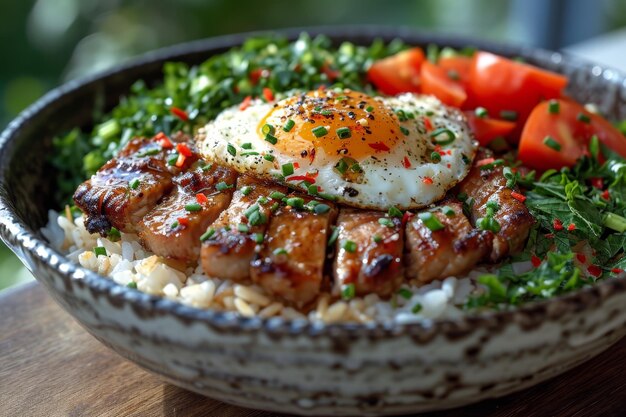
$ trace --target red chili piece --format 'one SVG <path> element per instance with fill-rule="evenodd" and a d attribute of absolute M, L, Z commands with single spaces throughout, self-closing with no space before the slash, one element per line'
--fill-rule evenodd
<path fill-rule="evenodd" d="M 177 117 L 183 121 L 188 121 L 189 119 L 187 112 L 177 107 L 172 106 L 170 109 L 170 111 L 173 115 Z"/>

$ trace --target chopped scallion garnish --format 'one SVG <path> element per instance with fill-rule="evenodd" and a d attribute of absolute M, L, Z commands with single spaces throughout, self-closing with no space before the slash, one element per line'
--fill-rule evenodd
<path fill-rule="evenodd" d="M 94 252 L 96 256 L 107 256 L 107 252 L 105 248 L 100 246 L 101 247 L 94 247 L 93 252 Z"/>
<path fill-rule="evenodd" d="M 439 145 L 444 146 L 452 143 L 456 140 L 456 135 L 450 129 L 444 128 L 439 128 L 430 133 L 430 137 L 434 139 L 435 143 Z M 440 138 L 441 135 L 445 135 L 445 138 Z"/>
<path fill-rule="evenodd" d="M 192 203 L 185 205 L 185 210 L 189 211 L 190 212 L 194 212 L 202 210 L 202 206 L 200 204 L 196 203 Z"/>
<path fill-rule="evenodd" d="M 232 156 L 236 156 L 237 154 L 236 148 L 231 144 L 227 144 L 227 152 Z"/>
<path fill-rule="evenodd" d="M 385 217 L 382 217 L 378 219 L 379 224 L 380 224 L 387 227 L 392 228 L 395 226 L 393 221 L 389 218 Z"/>
<path fill-rule="evenodd" d="M 255 242 L 255 243 L 260 244 L 264 242 L 264 235 L 261 233 L 254 233 L 252 236 L 252 237 Z"/>
<path fill-rule="evenodd" d="M 543 141 L 544 145 L 548 146 L 550 148 L 558 152 L 561 150 L 561 146 L 555 139 L 550 136 L 546 136 Z"/>
<path fill-rule="evenodd" d="M 357 246 L 356 242 L 350 240 L 346 240 L 342 243 L 341 248 L 350 253 L 352 253 L 356 252 L 357 248 Z"/>
<path fill-rule="evenodd" d="M 245 196 L 249 195 L 252 191 L 252 187 L 250 186 L 245 186 L 240 189 L 241 193 Z"/>
<path fill-rule="evenodd" d="M 314 128 L 310 131 L 318 138 L 327 135 L 328 131 L 324 126 L 318 126 Z"/>
<path fill-rule="evenodd" d="M 551 114 L 558 114 L 560 110 L 560 106 L 558 101 L 556 100 L 550 100 L 548 103 L 548 112 Z"/>
<path fill-rule="evenodd" d="M 270 195 L 270 199 L 271 198 L 275 200 L 282 200 L 284 197 L 285 199 L 285 194 L 281 192 L 277 191 L 273 191 Z"/>
<path fill-rule="evenodd" d="M 429 212 L 423 212 L 418 214 L 419 219 L 423 222 L 426 227 L 432 231 L 438 231 L 444 229 L 445 227 L 433 213 Z"/>
<path fill-rule="evenodd" d="M 248 233 L 249 231 L 249 227 L 245 224 L 238 224 L 237 226 L 237 230 L 242 233 Z"/>
<path fill-rule="evenodd" d="M 276 248 L 273 252 L 274 255 L 277 256 L 283 255 L 287 255 L 287 250 L 283 248 Z"/>
<path fill-rule="evenodd" d="M 354 298 L 356 294 L 355 285 L 354 283 L 348 283 L 350 284 L 346 284 L 341 287 L 341 294 L 343 299 L 346 300 L 350 300 Z"/>
<path fill-rule="evenodd" d="M 295 122 L 291 119 L 288 119 L 284 126 L 283 127 L 283 131 L 287 132 L 291 131 L 291 129 L 295 126 Z"/>
<path fill-rule="evenodd" d="M 267 134 L 265 137 L 265 141 L 266 141 L 274 145 L 277 143 L 278 139 L 274 136 L 270 134 Z"/>
<path fill-rule="evenodd" d="M 138 188 L 140 184 L 140 180 L 137 178 L 136 178 L 129 182 L 129 187 L 134 190 Z"/>
<path fill-rule="evenodd" d="M 456 213 L 450 206 L 443 206 L 441 212 L 448 217 L 453 217 L 457 214 Z"/>
<path fill-rule="evenodd" d="M 475 115 L 480 118 L 487 118 L 488 116 L 488 112 L 486 108 L 482 107 L 477 107 L 475 110 Z"/>
<path fill-rule="evenodd" d="M 271 162 L 275 159 L 273 155 L 269 154 L 266 154 L 262 157 L 266 160 Z"/>
<path fill-rule="evenodd" d="M 203 242 L 210 239 L 214 236 L 216 232 L 214 228 L 209 228 L 205 233 L 200 236 L 200 241 Z"/>
<path fill-rule="evenodd" d="M 349 127 L 340 127 L 342 128 L 338 128 L 336 131 L 337 136 L 341 139 L 346 139 L 351 137 L 351 131 Z"/>
<path fill-rule="evenodd" d="M 226 190 L 234 187 L 234 185 L 229 185 L 222 181 L 217 184 L 216 185 L 216 189 L 219 191 L 224 191 Z"/>
<path fill-rule="evenodd" d="M 577 120 L 584 123 L 588 124 L 591 122 L 591 118 L 586 114 L 581 112 L 577 116 Z"/>
<path fill-rule="evenodd" d="M 288 164 L 283 164 L 281 167 L 283 177 L 284 176 L 288 176 L 293 174 L 294 172 L 294 167 L 293 163 L 286 163 Z"/>
<path fill-rule="evenodd" d="M 328 241 L 327 246 L 332 246 L 336 241 L 338 237 L 339 233 L 339 228 L 332 226 L 332 231 Z"/>
<path fill-rule="evenodd" d="M 273 125 L 269 124 L 264 124 L 264 125 L 261 130 L 264 135 L 274 135 L 275 131 L 275 129 Z"/>
<path fill-rule="evenodd" d="M 505 120 L 512 121 L 516 121 L 518 118 L 518 114 L 516 111 L 510 110 L 502 110 L 500 113 L 500 117 Z"/>
<path fill-rule="evenodd" d="M 389 217 L 393 217 L 402 218 L 403 216 L 403 212 L 397 208 L 395 207 L 391 207 L 388 209 L 388 213 Z"/>
<path fill-rule="evenodd" d="M 320 203 L 315 206 L 313 210 L 316 214 L 324 214 L 330 211 L 330 206 L 326 205 L 327 204 Z"/>

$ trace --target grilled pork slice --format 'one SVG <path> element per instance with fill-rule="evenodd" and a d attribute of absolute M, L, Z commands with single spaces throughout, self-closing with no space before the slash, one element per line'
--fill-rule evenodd
<path fill-rule="evenodd" d="M 339 231 L 336 246 L 336 254 L 333 267 L 334 279 L 333 294 L 340 295 L 347 285 L 353 284 L 356 295 L 365 295 L 371 293 L 376 293 L 382 296 L 387 296 L 395 292 L 403 281 L 402 261 L 404 237 L 400 219 L 385 217 L 384 213 L 375 211 L 348 209 L 341 209 L 336 223 Z"/>
<path fill-rule="evenodd" d="M 144 246 L 159 256 L 176 259 L 184 262 L 191 263 L 198 260 L 200 252 L 200 238 L 205 232 L 208 226 L 215 221 L 222 211 L 226 209 L 230 203 L 236 179 L 236 172 L 228 168 L 213 165 L 210 169 L 199 167 L 192 171 L 185 172 L 173 179 L 175 186 L 174 191 L 152 210 L 138 224 L 138 234 Z"/>
<path fill-rule="evenodd" d="M 285 206 L 281 207 L 270 220 L 264 243 L 258 257 L 252 263 L 251 277 L 252 281 L 260 285 L 269 293 L 282 298 L 299 306 L 303 306 L 316 298 L 320 293 L 324 276 L 324 267 L 329 229 L 336 219 L 337 213 L 335 206 L 328 202 L 320 202 L 307 198 L 301 198 L 306 206 L 312 207 L 312 211 Z"/>
<path fill-rule="evenodd" d="M 203 242 L 201 253 L 202 270 L 208 275 L 241 282 L 249 281 L 251 260 L 253 260 L 258 241 L 262 241 L 272 213 L 271 206 L 276 202 L 269 198 L 274 190 L 286 194 L 286 188 L 257 180 L 247 175 L 241 175 L 237 181 L 237 189 L 234 193 L 231 203 L 228 207 L 209 228 L 207 233 L 211 236 Z"/>
<path fill-rule="evenodd" d="M 488 215 L 488 201 L 494 201 L 499 205 L 493 217 L 501 228 L 495 235 L 491 252 L 489 256 L 489 261 L 496 262 L 511 254 L 522 250 L 534 220 L 524 203 L 512 197 L 511 193 L 516 190 L 506 187 L 507 180 L 503 175 L 503 170 L 501 166 L 488 169 L 481 169 L 481 165 L 485 159 L 492 157 L 492 153 L 482 148 L 478 153 L 474 165 L 465 179 L 459 186 L 459 191 L 467 195 L 467 202 L 470 207 L 472 224 L 476 225 L 479 220 Z"/>
<path fill-rule="evenodd" d="M 143 216 L 154 207 L 157 202 L 173 189 L 172 177 L 195 162 L 198 158 L 188 137 L 180 134 L 173 141 L 163 135 L 157 135 L 154 139 L 137 138 L 130 141 L 120 152 L 117 157 L 110 160 L 94 175 L 78 187 L 74 195 L 74 203 L 85 213 L 85 226 L 90 233 L 99 233 L 106 236 L 112 226 L 124 232 L 136 232 L 136 226 Z M 181 159 L 181 163 L 167 162 L 178 154 L 177 145 L 189 156 Z"/>
<path fill-rule="evenodd" d="M 410 279 L 415 279 L 422 283 L 428 283 L 434 280 L 467 273 L 479 262 L 491 252 L 493 234 L 488 231 L 484 231 L 473 228 L 464 213 L 462 205 L 455 201 L 444 201 L 436 209 L 429 211 L 444 228 L 433 231 L 416 215 L 407 222 L 405 234 L 406 246 L 406 276 Z"/>

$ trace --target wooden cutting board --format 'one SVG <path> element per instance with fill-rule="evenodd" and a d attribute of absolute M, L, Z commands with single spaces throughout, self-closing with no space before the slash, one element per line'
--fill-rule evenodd
<path fill-rule="evenodd" d="M 166 383 L 107 349 L 85 331 L 45 293 L 44 288 L 35 282 L 0 295 L 0 416 L 172 416 L 242 416 L 265 417 L 276 414 L 240 408 L 203 397 Z M 626 337 L 598 357 L 561 376 L 519 393 L 499 399 L 486 401 L 461 409 L 428 414 L 429 417 L 459 416 L 626 416 Z"/>

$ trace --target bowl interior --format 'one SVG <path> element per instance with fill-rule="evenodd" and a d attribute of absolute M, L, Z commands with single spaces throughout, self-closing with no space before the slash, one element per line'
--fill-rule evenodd
<path fill-rule="evenodd" d="M 52 137 L 78 125 L 86 129 L 91 128 L 95 112 L 113 107 L 136 80 L 142 79 L 151 84 L 162 78 L 162 64 L 172 60 L 196 64 L 241 43 L 254 34 L 242 34 L 203 40 L 164 49 L 151 53 L 108 71 L 85 79 L 73 81 L 50 92 L 18 116 L 0 137 L 0 189 L 2 220 L 10 230 L 8 223 L 18 224 L 18 232 L 34 235 L 37 241 L 44 241 L 39 230 L 46 223 L 48 209 L 55 209 L 54 197 L 57 172 L 47 160 L 52 151 Z M 376 37 L 388 41 L 399 38 L 412 45 L 425 46 L 430 43 L 458 48 L 470 45 L 504 55 L 522 57 L 528 62 L 565 74 L 570 78 L 569 95 L 582 102 L 594 102 L 612 120 L 626 119 L 626 83 L 623 75 L 616 71 L 566 57 L 558 53 L 522 47 L 498 45 L 470 39 L 422 34 L 400 28 L 360 27 L 343 28 L 315 28 L 289 30 L 277 32 L 293 40 L 304 30 L 313 35 L 324 33 L 336 44 L 346 41 L 368 46 Z"/>

